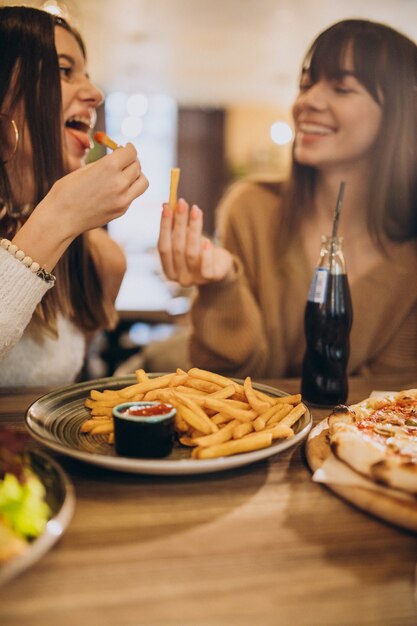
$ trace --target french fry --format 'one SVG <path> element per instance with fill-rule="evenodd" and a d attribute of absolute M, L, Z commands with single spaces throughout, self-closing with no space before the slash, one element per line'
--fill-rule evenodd
<path fill-rule="evenodd" d="M 179 411 L 176 411 L 175 417 L 174 418 L 174 422 L 176 431 L 180 433 L 184 433 L 188 432 L 188 425 L 186 421 L 182 418 Z"/>
<path fill-rule="evenodd" d="M 275 399 L 276 398 L 269 396 L 263 392 L 257 389 L 253 388 L 253 390 L 256 396 L 261 400 L 267 403 L 271 406 L 274 404 Z"/>
<path fill-rule="evenodd" d="M 256 395 L 252 386 L 251 378 L 249 376 L 245 378 L 243 388 L 248 402 L 253 409 L 259 413 L 261 413 L 266 410 L 270 407 L 269 403 L 259 399 Z"/>
<path fill-rule="evenodd" d="M 163 389 L 156 389 L 148 391 L 143 397 L 143 401 L 154 401 L 171 402 L 175 396 L 175 390 L 171 388 L 167 388 Z"/>
<path fill-rule="evenodd" d="M 112 407 L 94 406 L 94 407 L 90 409 L 91 413 L 92 416 L 99 415 L 108 416 L 110 419 L 112 416 Z"/>
<path fill-rule="evenodd" d="M 137 382 L 140 383 L 149 380 L 149 377 L 145 370 L 141 369 L 136 370 L 135 374 Z"/>
<path fill-rule="evenodd" d="M 96 142 L 101 144 L 111 149 L 112 150 L 114 150 L 119 147 L 117 143 L 110 138 L 107 134 L 102 131 L 98 131 L 94 133 L 94 139 Z"/>
<path fill-rule="evenodd" d="M 104 422 L 104 421 L 96 425 L 90 432 L 92 435 L 105 434 L 109 434 L 113 432 L 114 432 L 114 427 L 113 422 L 109 420 L 108 422 Z"/>
<path fill-rule="evenodd" d="M 240 390 L 240 386 L 236 383 L 225 377 L 221 375 L 197 368 L 191 368 L 188 372 L 189 376 L 200 379 L 210 382 L 215 383 L 222 387 L 226 387 L 233 384 L 238 392 Z"/>
<path fill-rule="evenodd" d="M 176 372 L 152 378 L 142 369 L 136 370 L 135 375 L 137 382 L 118 390 L 92 390 L 85 402 L 91 418 L 84 421 L 80 428 L 81 433 L 93 435 L 105 435 L 110 445 L 114 442 L 114 426 L 111 412 L 115 405 L 128 401 L 153 401 L 171 403 L 176 409 L 174 425 L 180 444 L 189 447 L 192 459 L 207 459 L 243 453 L 269 446 L 274 441 L 294 436 L 293 426 L 307 410 L 299 394 L 276 397 L 270 396 L 254 387 L 248 375 L 242 385 L 224 376 L 193 367 L 187 372 L 178 368 Z"/>
<path fill-rule="evenodd" d="M 294 432 L 291 427 L 284 424 L 279 423 L 270 428 L 265 432 L 271 432 L 273 440 L 277 439 L 286 438 L 290 438 L 294 436 Z"/>
<path fill-rule="evenodd" d="M 260 416 L 253 421 L 253 427 L 256 432 L 261 431 L 265 429 L 266 421 Z"/>
<path fill-rule="evenodd" d="M 241 422 L 248 422 L 252 420 L 257 417 L 257 413 L 255 411 L 237 407 L 232 404 L 235 401 L 229 400 L 220 400 L 207 396 L 204 400 L 203 406 L 208 409 L 214 410 L 214 411 L 222 413 L 228 416 Z"/>
<path fill-rule="evenodd" d="M 283 403 L 295 405 L 300 403 L 302 398 L 300 394 L 297 394 L 293 395 L 281 396 L 274 399 L 274 404 L 278 404 Z"/>
<path fill-rule="evenodd" d="M 232 385 L 228 385 L 230 386 L 220 388 L 220 389 L 209 394 L 211 398 L 224 399 L 231 398 L 235 393 L 235 387 Z"/>
<path fill-rule="evenodd" d="M 223 387 L 215 383 L 208 381 L 189 376 L 184 384 L 185 386 L 203 393 L 207 393 L 211 394 L 223 388 Z"/>
<path fill-rule="evenodd" d="M 108 419 L 98 420 L 93 419 L 87 420 L 81 425 L 80 431 L 84 433 L 99 434 L 100 431 L 98 431 L 95 429 L 105 426 L 106 428 L 110 427 L 110 430 L 107 431 L 110 432 L 113 430 L 113 422 L 111 419 L 107 418 Z"/>
<path fill-rule="evenodd" d="M 97 401 L 109 399 L 109 397 L 120 398 L 119 393 L 118 391 L 108 390 L 101 392 L 97 390 L 91 390 L 90 394 L 90 398 L 93 400 L 97 400 Z"/>
<path fill-rule="evenodd" d="M 195 442 L 195 438 L 185 435 L 181 435 L 183 436 L 179 437 L 179 442 L 183 445 L 187 447 L 194 447 L 198 445 Z"/>
<path fill-rule="evenodd" d="M 198 404 L 191 398 L 185 395 L 183 395 L 177 392 L 176 394 L 176 398 L 196 415 L 207 425 L 209 432 L 214 433 L 218 431 L 218 427 L 214 424 Z M 202 432 L 207 432 L 201 428 Z"/>
<path fill-rule="evenodd" d="M 167 387 L 172 379 L 175 375 L 174 373 L 170 374 L 164 375 L 154 379 L 150 379 L 127 387 L 119 391 L 120 395 L 125 399 L 129 400 L 134 396 L 139 393 L 147 393 L 147 392 L 155 389 Z"/>
<path fill-rule="evenodd" d="M 193 428 L 198 430 L 207 435 L 212 433 L 211 425 L 207 424 L 206 420 L 202 419 L 200 415 L 196 415 L 193 411 L 183 404 L 179 404 L 181 405 L 177 405 L 177 412 L 179 412 L 180 416 L 187 424 Z"/>
<path fill-rule="evenodd" d="M 120 401 L 119 397 L 115 397 L 110 399 L 96 400 L 92 400 L 91 398 L 87 398 L 84 403 L 86 407 L 92 409 L 101 407 L 112 408 L 118 404 L 120 403 Z"/>
<path fill-rule="evenodd" d="M 199 446 L 204 447 L 212 446 L 220 444 L 232 439 L 232 435 L 234 427 L 238 425 L 238 421 L 233 420 L 222 428 L 216 432 L 209 435 L 198 437 L 193 439 L 194 443 Z"/>
<path fill-rule="evenodd" d="M 222 425 L 229 422 L 233 420 L 233 418 L 229 416 L 227 416 L 221 413 L 216 413 L 211 417 L 211 421 L 217 425 Z"/>
<path fill-rule="evenodd" d="M 307 410 L 304 404 L 300 403 L 293 408 L 288 415 L 281 420 L 279 424 L 285 424 L 289 426 L 293 426 Z"/>
<path fill-rule="evenodd" d="M 221 444 L 205 448 L 196 448 L 196 458 L 203 459 L 208 459 L 223 456 L 228 456 L 245 452 L 248 452 L 264 448 L 270 446 L 272 442 L 272 434 L 267 432 L 262 432 L 260 433 L 254 433 L 240 439 L 231 440 Z"/>
<path fill-rule="evenodd" d="M 177 387 L 184 384 L 188 377 L 188 375 L 186 372 L 182 373 L 177 372 L 172 379 L 169 384 L 169 387 Z"/>
<path fill-rule="evenodd" d="M 84 421 L 81 426 L 80 431 L 83 433 L 88 433 L 97 425 L 97 421 L 92 419 L 90 419 L 85 421 Z"/>
<path fill-rule="evenodd" d="M 286 404 L 276 405 L 273 407 L 275 411 L 272 415 L 267 421 L 267 425 L 268 427 L 279 422 L 292 411 L 293 408 L 292 405 Z"/>
<path fill-rule="evenodd" d="M 254 428 L 253 423 L 254 422 L 249 422 L 251 423 L 241 423 L 234 428 L 232 433 L 233 439 L 239 439 L 250 433 L 252 433 Z"/>
<path fill-rule="evenodd" d="M 170 179 L 169 201 L 169 205 L 173 211 L 174 210 L 177 202 L 177 194 L 179 182 L 180 174 L 180 168 L 171 168 Z"/>

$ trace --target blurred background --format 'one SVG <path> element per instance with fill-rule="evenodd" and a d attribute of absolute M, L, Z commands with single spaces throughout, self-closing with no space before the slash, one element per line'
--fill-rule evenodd
<path fill-rule="evenodd" d="M 150 182 L 150 189 L 129 210 L 125 216 L 109 224 L 109 233 L 126 249 L 128 270 L 117 301 L 121 321 L 116 330 L 99 338 L 93 347 L 85 376 L 94 377 L 109 374 L 130 355 L 139 353 L 155 342 L 186 332 L 190 294 L 163 279 L 155 248 L 162 202 L 168 199 L 170 167 L 181 166 L 179 195 L 200 206 L 205 212 L 205 230 L 210 236 L 214 234 L 216 204 L 227 186 L 238 178 L 250 176 L 267 180 L 283 179 L 288 169 L 292 137 L 291 104 L 296 94 L 300 66 L 307 47 L 319 32 L 336 21 L 347 18 L 367 18 L 393 26 L 413 39 L 417 40 L 417 0 L 193 0 L 52 0 L 46 1 L 0 3 L 33 6 L 61 14 L 80 30 L 87 45 L 89 71 L 93 80 L 105 93 L 106 101 L 99 113 L 97 126 L 119 143 L 133 142 L 138 149 L 143 169 Z M 89 158 L 94 159 L 103 155 L 102 148 L 96 145 Z"/>

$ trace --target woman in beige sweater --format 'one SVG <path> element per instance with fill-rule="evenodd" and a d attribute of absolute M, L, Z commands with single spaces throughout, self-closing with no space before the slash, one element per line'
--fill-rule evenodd
<path fill-rule="evenodd" d="M 417 46 L 410 40 L 387 26 L 361 20 L 345 20 L 327 29 L 314 41 L 303 62 L 298 95 L 293 107 L 295 134 L 292 171 L 288 182 L 280 186 L 241 182 L 232 187 L 219 206 L 219 231 L 222 247 L 215 246 L 202 235 L 202 211 L 180 199 L 174 215 L 167 205 L 163 209 L 159 247 L 163 267 L 169 279 L 199 287 L 192 311 L 191 361 L 195 365 L 235 375 L 264 377 L 300 375 L 304 348 L 304 310 L 311 278 L 318 255 L 321 235 L 330 234 L 336 198 L 341 180 L 347 181 L 339 233 L 343 238 L 354 311 L 349 368 L 350 374 L 381 373 L 417 368 Z"/>

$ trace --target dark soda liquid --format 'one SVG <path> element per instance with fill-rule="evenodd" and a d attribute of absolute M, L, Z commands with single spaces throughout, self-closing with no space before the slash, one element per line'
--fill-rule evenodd
<path fill-rule="evenodd" d="M 305 313 L 305 330 L 307 345 L 303 363 L 301 392 L 305 400 L 317 405 L 328 406 L 345 403 L 348 395 L 347 365 L 350 351 L 349 336 L 352 323 L 352 306 L 349 287 L 346 274 L 329 274 L 327 288 L 326 299 L 324 303 L 307 302 Z"/>

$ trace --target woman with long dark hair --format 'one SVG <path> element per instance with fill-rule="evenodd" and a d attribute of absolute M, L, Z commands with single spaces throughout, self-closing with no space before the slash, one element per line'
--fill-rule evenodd
<path fill-rule="evenodd" d="M 168 206 L 163 207 L 159 245 L 162 264 L 168 278 L 184 285 L 198 285 L 198 293 L 192 309 L 193 332 L 189 357 L 194 365 L 241 376 L 270 377 L 300 375 L 304 349 L 304 309 L 322 235 L 330 235 L 340 181 L 347 181 L 339 232 L 343 239 L 354 310 L 349 367 L 350 374 L 379 373 L 417 369 L 417 46 L 411 40 L 388 26 L 365 20 L 344 20 L 326 29 L 314 41 L 303 62 L 298 95 L 293 106 L 295 133 L 292 169 L 287 183 L 273 185 L 239 181 L 226 195 L 218 209 L 219 231 L 223 247 L 216 247 L 202 235 L 202 211 L 180 199 L 174 215 Z"/>
<path fill-rule="evenodd" d="M 96 109 L 102 100 L 102 94 L 91 82 L 87 72 L 85 50 L 81 37 L 67 22 L 40 10 L 24 7 L 1 7 L 0 12 L 0 378 L 0 385 L 23 385 L 64 384 L 73 381 L 82 366 L 87 339 L 93 332 L 113 326 L 116 318 L 114 303 L 125 269 L 124 254 L 101 227 L 126 211 L 132 200 L 143 193 L 148 185 L 132 144 L 84 167 L 83 161 L 91 145 L 90 134 L 96 120 Z"/>

